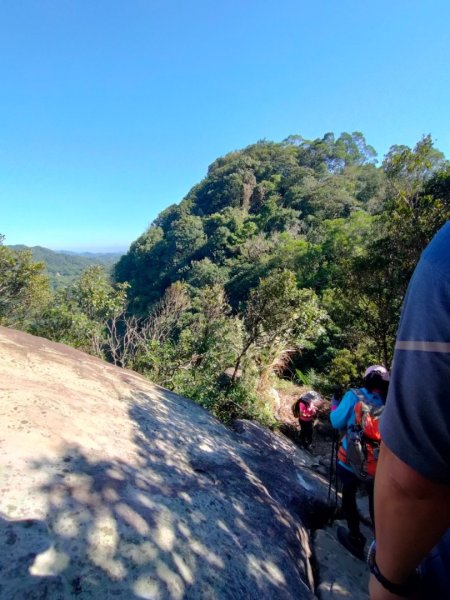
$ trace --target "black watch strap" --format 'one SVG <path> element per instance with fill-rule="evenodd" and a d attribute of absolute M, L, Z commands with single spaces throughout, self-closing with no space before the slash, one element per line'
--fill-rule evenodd
<path fill-rule="evenodd" d="M 417 591 L 418 579 L 417 571 L 413 573 L 405 583 L 401 584 L 394 583 L 387 579 L 381 572 L 376 562 L 375 558 L 374 556 L 370 562 L 370 571 L 386 590 L 401 597 L 410 597 Z"/>

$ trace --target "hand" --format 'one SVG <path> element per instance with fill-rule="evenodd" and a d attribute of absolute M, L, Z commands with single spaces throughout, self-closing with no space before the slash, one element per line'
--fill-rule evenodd
<path fill-rule="evenodd" d="M 399 596 L 390 592 L 380 584 L 376 578 L 372 574 L 369 581 L 369 592 L 370 600 L 398 600 L 405 597 Z M 409 598 L 412 600 L 418 600 L 419 596 L 415 594 Z"/>

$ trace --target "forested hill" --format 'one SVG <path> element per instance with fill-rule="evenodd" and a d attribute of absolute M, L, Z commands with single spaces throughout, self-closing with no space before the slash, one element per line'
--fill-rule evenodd
<path fill-rule="evenodd" d="M 308 141 L 294 135 L 282 143 L 261 142 L 217 159 L 209 168 L 206 178 L 193 188 L 181 203 L 170 207 L 161 213 L 148 230 L 133 244 L 129 253 L 120 260 L 116 271 L 118 279 L 130 281 L 136 309 L 144 312 L 153 301 L 157 300 L 172 282 L 183 280 L 196 287 L 214 283 L 225 283 L 233 305 L 245 297 L 249 289 L 275 266 L 289 266 L 295 270 L 301 282 L 310 284 L 315 277 L 311 272 L 310 259 L 305 272 L 303 264 L 309 249 L 306 242 L 317 242 L 317 227 L 327 219 L 348 218 L 356 213 L 361 217 L 381 212 L 386 192 L 386 176 L 384 170 L 376 167 L 375 152 L 360 133 L 343 134 L 337 139 L 331 134 L 326 134 L 323 139 Z"/>
<path fill-rule="evenodd" d="M 79 278 L 82 272 L 90 266 L 95 265 L 103 265 L 108 272 L 122 255 L 119 253 L 80 253 L 59 251 L 55 251 L 39 246 L 30 247 L 23 245 L 11 245 L 10 248 L 14 250 L 30 250 L 35 261 L 44 263 L 48 274 L 51 287 L 55 289 L 69 285 Z"/>
<path fill-rule="evenodd" d="M 423 248 L 450 215 L 450 187 L 449 164 L 427 136 L 412 149 L 405 146 L 393 146 L 381 162 L 360 132 L 335 136 L 331 133 L 312 141 L 295 135 L 280 143 L 263 141 L 217 159 L 209 168 L 206 177 L 192 188 L 181 202 L 164 210 L 118 262 L 115 270 L 117 281 L 129 282 L 130 311 L 144 318 L 173 285 L 183 286 L 191 301 L 191 312 L 206 302 L 210 311 L 218 298 L 225 315 L 239 319 L 244 330 L 239 343 L 247 360 L 247 344 L 259 374 L 273 367 L 284 368 L 291 361 L 290 367 L 323 375 L 327 384 L 354 382 L 368 361 L 390 363 L 401 303 L 411 274 Z M 184 332 L 182 320 L 170 339 L 171 352 L 193 334 Z M 287 320 L 292 326 L 288 334 L 281 324 Z M 193 354 L 204 357 L 204 351 L 198 347 Z M 270 321 L 279 317 L 278 325 Z"/>

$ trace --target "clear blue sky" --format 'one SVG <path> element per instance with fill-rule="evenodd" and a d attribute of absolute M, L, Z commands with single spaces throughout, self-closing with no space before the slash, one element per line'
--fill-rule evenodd
<path fill-rule="evenodd" d="M 94 0 L 4 0 L 0 14 L 0 230 L 6 237 L 5 243 L 37 244 L 56 249 L 107 249 L 127 247 L 167 205 L 178 201 L 205 175 L 207 167 L 216 157 L 264 138 L 280 141 L 292 133 L 312 138 L 331 132 L 361 130 L 382 157 L 392 143 L 412 145 L 425 133 L 431 133 L 438 147 L 450 157 L 450 0 L 232 0 Z"/>

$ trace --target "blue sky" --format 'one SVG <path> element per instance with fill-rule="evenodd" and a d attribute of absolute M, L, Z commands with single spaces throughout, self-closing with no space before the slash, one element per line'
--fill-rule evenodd
<path fill-rule="evenodd" d="M 264 138 L 279 141 L 294 133 L 308 138 L 321 137 L 325 132 L 362 131 L 381 157 L 393 143 L 412 145 L 425 133 L 431 133 L 438 147 L 450 158 L 450 42 L 448 32 L 450 5 L 449 0 L 284 0 L 134 0 L 122 1 L 110 0 L 4 0 L 0 12 L 0 229 L 9 244 L 22 243 L 53 248 L 104 250 L 127 247 L 167 205 L 179 201 L 205 174 L 208 166 L 216 157 Z"/>

